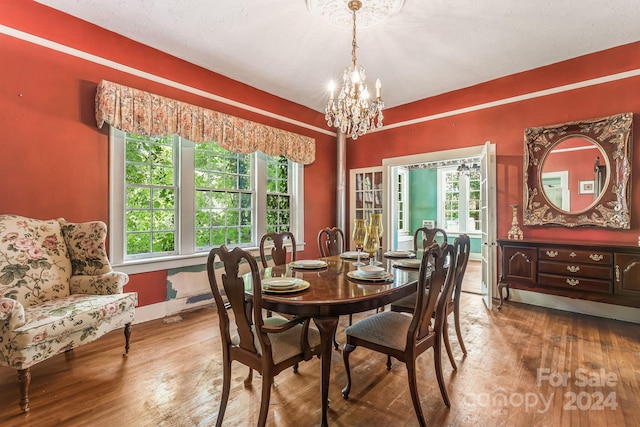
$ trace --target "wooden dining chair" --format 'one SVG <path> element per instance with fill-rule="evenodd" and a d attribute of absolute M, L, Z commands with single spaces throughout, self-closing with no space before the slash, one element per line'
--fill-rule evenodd
<path fill-rule="evenodd" d="M 249 373 L 244 382 L 245 388 L 251 385 L 253 369 L 262 374 L 262 390 L 258 426 L 264 426 L 267 420 L 271 388 L 275 376 L 283 370 L 293 366 L 295 372 L 299 362 L 309 360 L 315 355 L 320 355 L 320 337 L 317 330 L 309 328 L 309 318 L 298 317 L 290 320 L 279 317 L 262 318 L 262 296 L 261 279 L 256 259 L 249 253 L 237 247 L 230 251 L 225 247 L 211 249 L 207 263 L 208 278 L 217 308 L 223 351 L 223 387 L 216 427 L 221 426 L 228 401 L 230 389 L 232 361 L 237 361 L 249 367 Z M 240 264 L 243 260 L 249 265 L 252 284 L 250 288 L 252 297 L 247 293 L 243 276 L 239 272 Z M 216 274 L 215 259 L 224 264 L 224 271 L 221 275 L 220 284 Z M 221 284 L 233 314 L 230 317 L 222 299 Z"/>
<path fill-rule="evenodd" d="M 462 284 L 468 263 L 470 254 L 470 239 L 468 235 L 464 234 L 457 237 L 454 242 L 454 249 L 456 253 L 456 260 L 454 274 L 454 290 L 451 297 L 447 302 L 447 306 L 444 331 L 445 337 L 445 346 L 453 368 L 458 369 L 454 361 L 448 336 L 448 319 L 450 314 L 453 313 L 456 333 L 462 352 L 466 355 L 467 351 L 463 341 L 460 324 L 460 301 Z"/>
<path fill-rule="evenodd" d="M 454 315 L 454 321 L 456 333 L 462 352 L 466 355 L 467 351 L 462 338 L 460 323 L 460 300 L 462 284 L 470 255 L 470 239 L 468 235 L 463 234 L 454 240 L 454 250 L 456 254 L 455 263 L 453 266 L 454 278 L 454 290 L 452 294 L 452 298 L 447 302 L 447 315 L 445 319 L 444 336 L 445 347 L 450 361 L 453 368 L 458 369 L 452 352 L 448 334 L 448 317 L 452 312 Z M 412 313 L 415 306 L 416 294 L 412 294 L 390 304 L 390 311 Z"/>
<path fill-rule="evenodd" d="M 453 290 L 453 275 L 451 269 L 445 269 L 445 258 L 454 259 L 455 255 L 452 245 L 441 246 L 435 243 L 427 251 L 422 259 L 419 275 L 416 305 L 412 316 L 403 313 L 388 311 L 375 314 L 355 323 L 345 330 L 346 342 L 343 348 L 343 358 L 347 375 L 347 383 L 342 392 L 344 398 L 348 399 L 352 384 L 349 357 L 356 347 L 361 346 L 388 355 L 387 369 L 391 368 L 391 357 L 406 364 L 408 381 L 415 412 L 421 427 L 426 425 L 420 403 L 416 378 L 416 358 L 430 348 L 433 348 L 436 375 L 442 397 L 446 406 L 451 407 L 443 377 L 441 358 L 441 347 L 442 335 L 446 314 L 446 303 Z"/>
<path fill-rule="evenodd" d="M 268 261 L 266 255 L 267 251 L 267 247 L 270 243 L 272 245 L 270 254 L 274 265 L 283 265 L 287 263 L 287 251 L 285 245 L 286 239 L 290 242 L 292 247 L 291 252 L 291 261 L 296 261 L 296 243 L 294 235 L 288 231 L 278 233 L 272 232 L 264 234 L 261 239 L 259 248 L 261 261 L 264 268 L 268 268 Z"/>
<path fill-rule="evenodd" d="M 325 257 L 335 255 L 339 255 L 345 251 L 345 243 L 344 232 L 339 228 L 336 227 L 328 228 L 321 229 L 318 235 L 318 245 L 320 256 Z"/>

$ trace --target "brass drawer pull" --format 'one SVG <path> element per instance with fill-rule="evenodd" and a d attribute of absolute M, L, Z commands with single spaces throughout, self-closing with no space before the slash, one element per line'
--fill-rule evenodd
<path fill-rule="evenodd" d="M 579 280 L 575 279 L 566 279 L 566 282 L 571 286 L 575 286 L 579 284 Z"/>
<path fill-rule="evenodd" d="M 578 266 L 567 266 L 567 270 L 573 273 L 580 271 L 580 267 Z"/>
<path fill-rule="evenodd" d="M 601 261 L 603 259 L 603 255 L 599 254 L 592 254 L 588 257 L 594 261 Z"/>
<path fill-rule="evenodd" d="M 616 264 L 615 268 L 616 282 L 619 283 L 620 283 L 621 280 L 620 269 L 619 265 Z"/>
<path fill-rule="evenodd" d="M 558 253 L 557 251 L 546 251 L 546 255 L 551 258 L 557 257 Z"/>
<path fill-rule="evenodd" d="M 570 255 L 571 257 L 575 257 L 578 255 L 574 252 L 571 252 Z"/>

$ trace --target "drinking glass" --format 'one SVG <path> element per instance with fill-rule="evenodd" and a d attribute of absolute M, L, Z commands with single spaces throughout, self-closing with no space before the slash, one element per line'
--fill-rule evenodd
<path fill-rule="evenodd" d="M 378 230 L 378 236 L 380 241 L 383 233 L 382 214 L 380 213 L 373 213 L 371 214 L 370 215 L 370 226 L 376 226 Z M 378 261 L 377 260 L 377 253 L 376 251 L 376 256 L 374 262 L 375 265 L 382 265 L 382 263 Z"/>
<path fill-rule="evenodd" d="M 363 244 L 363 250 L 369 253 L 370 259 L 369 257 L 370 265 L 375 266 L 374 257 L 375 253 L 379 250 L 379 243 L 378 226 L 367 226 L 366 229 L 366 233 Z"/>
<path fill-rule="evenodd" d="M 355 219 L 355 224 L 354 229 L 352 235 L 352 240 L 358 252 L 358 258 L 356 263 L 353 264 L 356 266 L 362 266 L 367 264 L 360 261 L 360 254 L 363 249 L 363 245 L 366 233 L 366 224 L 365 219 Z"/>

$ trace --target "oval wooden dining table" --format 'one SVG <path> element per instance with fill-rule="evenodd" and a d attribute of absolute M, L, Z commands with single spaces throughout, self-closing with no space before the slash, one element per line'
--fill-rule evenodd
<path fill-rule="evenodd" d="M 328 395 L 333 341 L 340 316 L 377 309 L 415 292 L 419 271 L 392 267 L 393 260 L 386 260 L 387 271 L 394 276 L 387 282 L 373 282 L 348 278 L 348 273 L 357 269 L 353 260 L 342 259 L 339 255 L 319 259 L 327 262 L 327 267 L 319 269 L 295 268 L 291 264 L 269 267 L 261 271 L 262 278 L 275 277 L 294 277 L 309 282 L 310 286 L 301 292 L 286 294 L 277 294 L 263 293 L 262 308 L 275 312 L 313 318 L 321 336 L 321 382 L 322 426 L 327 426 Z M 246 281 L 247 291 L 251 289 L 250 275 Z"/>

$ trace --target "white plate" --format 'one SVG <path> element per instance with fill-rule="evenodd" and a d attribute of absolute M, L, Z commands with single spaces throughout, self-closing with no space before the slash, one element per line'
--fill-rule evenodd
<path fill-rule="evenodd" d="M 357 269 L 357 274 L 364 277 L 380 277 L 384 275 L 385 275 L 386 271 L 383 267 L 367 265 L 363 266 L 362 266 Z"/>
<path fill-rule="evenodd" d="M 395 261 L 393 265 L 396 266 L 400 267 L 409 268 L 419 269 L 421 264 L 421 259 L 402 259 L 402 260 Z"/>
<path fill-rule="evenodd" d="M 263 286 L 263 292 L 265 293 L 280 294 L 293 293 L 297 292 L 302 291 L 310 287 L 310 283 L 306 281 L 300 280 L 290 288 L 271 288 Z"/>
<path fill-rule="evenodd" d="M 290 266 L 294 268 L 307 269 L 317 269 L 327 267 L 328 264 L 324 261 L 320 260 L 298 260 L 300 261 L 295 261 L 290 263 Z"/>
<path fill-rule="evenodd" d="M 415 257 L 415 253 L 411 251 L 389 251 L 384 253 L 385 257 L 400 258 L 411 258 Z"/>
<path fill-rule="evenodd" d="M 297 278 L 285 277 L 272 277 L 270 278 L 266 278 L 262 280 L 262 284 L 263 288 L 274 289 L 291 289 L 303 281 Z"/>
<path fill-rule="evenodd" d="M 346 273 L 349 278 L 361 281 L 376 282 L 388 282 L 393 281 L 394 275 L 390 273 L 386 273 L 381 276 L 375 276 L 371 277 L 363 276 L 358 274 L 356 269 L 356 271 L 350 271 Z"/>
<path fill-rule="evenodd" d="M 358 257 L 358 252 L 356 251 L 347 251 L 349 252 L 345 252 L 340 255 L 341 258 L 352 259 L 357 259 Z M 360 258 L 363 259 L 368 259 L 369 257 L 368 253 L 364 252 L 360 252 Z"/>

